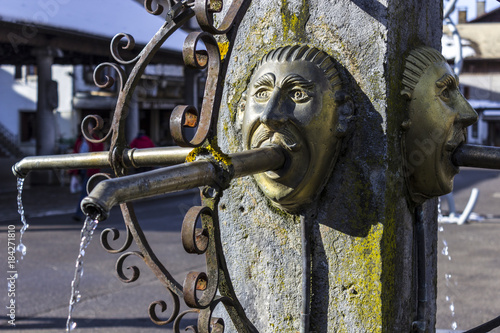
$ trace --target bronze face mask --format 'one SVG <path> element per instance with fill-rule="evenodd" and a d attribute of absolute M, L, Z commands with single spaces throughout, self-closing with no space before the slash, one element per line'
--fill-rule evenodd
<path fill-rule="evenodd" d="M 413 202 L 420 203 L 429 198 L 446 194 L 452 191 L 454 177 L 460 170 L 452 163 L 451 157 L 456 148 L 466 141 L 466 127 L 474 123 L 477 119 L 477 114 L 460 92 L 458 85 L 458 79 L 446 61 L 438 51 L 427 47 L 421 47 L 411 52 L 407 59 L 403 82 L 405 88 L 402 93 L 410 99 L 408 110 L 408 119 L 403 125 L 402 148 L 404 152 L 407 185 Z"/>
<path fill-rule="evenodd" d="M 244 110 L 241 116 L 244 148 L 249 149 L 274 144 L 283 147 L 287 153 L 287 163 L 281 170 L 254 175 L 259 187 L 275 204 L 288 211 L 295 212 L 303 205 L 311 202 L 323 187 L 331 172 L 339 151 L 341 138 L 345 131 L 343 122 L 352 112 L 352 107 L 339 119 L 338 107 L 339 103 L 336 94 L 341 88 L 337 72 L 330 57 L 324 52 L 304 46 L 295 46 L 278 49 L 267 55 L 255 71 L 248 86 Z"/>

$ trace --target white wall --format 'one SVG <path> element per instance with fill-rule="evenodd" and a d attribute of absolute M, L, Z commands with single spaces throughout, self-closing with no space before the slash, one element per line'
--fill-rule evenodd
<path fill-rule="evenodd" d="M 58 138 L 67 139 L 74 138 L 77 134 L 76 129 L 77 125 L 76 124 L 77 120 L 72 108 L 73 86 L 73 78 L 74 70 L 72 65 L 54 65 L 52 68 L 52 79 L 58 82 L 58 90 L 59 104 L 56 110 L 56 116 L 58 131 Z"/>
<path fill-rule="evenodd" d="M 36 110 L 37 88 L 36 79 L 32 78 L 24 80 L 14 80 L 15 66 L 3 65 L 0 68 L 0 122 L 6 127 L 16 136 L 18 136 L 20 128 L 19 123 L 19 110 Z"/>
<path fill-rule="evenodd" d="M 15 66 L 9 65 L 2 65 L 0 68 L 0 121 L 16 138 L 16 140 L 19 144 L 20 124 L 20 111 L 31 111 L 36 112 L 37 90 L 37 76 L 25 76 L 21 79 L 14 79 L 15 70 Z M 70 139 L 76 136 L 77 121 L 72 108 L 73 86 L 73 66 L 67 65 L 54 65 L 52 68 L 52 79 L 58 82 L 58 87 L 59 105 L 55 112 L 57 123 L 56 121 L 57 138 Z"/>

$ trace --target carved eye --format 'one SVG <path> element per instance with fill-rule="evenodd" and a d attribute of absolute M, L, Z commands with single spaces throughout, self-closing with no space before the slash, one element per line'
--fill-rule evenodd
<path fill-rule="evenodd" d="M 268 100 L 269 100 L 271 92 L 269 90 L 265 89 L 260 89 L 254 94 L 254 98 L 255 98 L 257 102 L 264 102 Z"/>
<path fill-rule="evenodd" d="M 290 97 L 294 102 L 299 103 L 304 103 L 310 100 L 310 98 L 309 94 L 305 91 L 301 89 L 295 89 L 290 92 Z"/>
<path fill-rule="evenodd" d="M 441 97 L 445 100 L 451 99 L 450 98 L 450 92 L 449 88 L 445 88 L 441 93 Z"/>

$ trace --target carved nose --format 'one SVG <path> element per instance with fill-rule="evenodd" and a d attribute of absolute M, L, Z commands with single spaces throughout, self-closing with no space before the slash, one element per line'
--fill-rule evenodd
<path fill-rule="evenodd" d="M 277 129 L 283 125 L 288 119 L 285 108 L 285 102 L 280 90 L 276 88 L 272 93 L 271 97 L 267 103 L 265 108 L 260 117 L 260 121 L 267 126 L 272 129 Z"/>
<path fill-rule="evenodd" d="M 478 116 L 476 112 L 467 101 L 468 100 L 464 100 L 459 107 L 458 121 L 462 123 L 465 127 L 474 124 L 477 120 Z"/>

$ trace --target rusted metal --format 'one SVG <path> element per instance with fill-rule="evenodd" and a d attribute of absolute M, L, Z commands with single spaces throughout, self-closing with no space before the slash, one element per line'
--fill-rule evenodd
<path fill-rule="evenodd" d="M 186 214 L 182 226 L 181 233 L 181 237 L 184 248 L 186 252 L 191 253 L 201 254 L 205 252 L 207 248 L 208 244 L 207 230 L 202 228 L 196 228 L 197 222 L 201 215 L 202 214 L 206 214 L 211 215 L 211 211 L 209 208 L 202 206 L 196 206 L 190 208 Z"/>
<path fill-rule="evenodd" d="M 203 30 L 212 34 L 224 34 L 228 32 L 235 23 L 235 19 L 240 11 L 244 6 L 245 0 L 237 0 L 233 1 L 219 27 L 215 27 L 213 14 L 222 11 L 223 1 L 219 0 L 213 0 L 209 1 L 201 0 L 195 0 L 194 10 L 199 24 L 202 29 Z"/>
<path fill-rule="evenodd" d="M 149 149 L 128 149 L 125 137 L 125 125 L 132 95 L 146 67 L 162 45 L 173 32 L 195 15 L 204 32 L 189 34 L 183 52 L 186 64 L 199 68 L 207 68 L 207 78 L 204 98 L 200 112 L 191 106 L 180 106 L 175 109 L 171 118 L 171 128 L 177 142 L 183 146 L 196 147 L 204 145 L 215 137 L 217 120 L 222 96 L 222 80 L 225 76 L 228 62 L 222 62 L 217 42 L 211 34 L 225 34 L 230 41 L 251 0 L 234 0 L 218 27 L 214 26 L 214 13 L 223 11 L 223 0 L 172 0 L 161 2 L 145 0 L 144 5 L 147 11 L 154 15 L 159 15 L 167 9 L 166 22 L 151 40 L 137 55 L 127 59 L 121 55 L 122 50 L 132 51 L 135 44 L 133 36 L 123 33 L 117 34 L 110 43 L 110 51 L 114 61 L 98 65 L 94 73 L 94 80 L 97 86 L 106 89 L 118 82 L 118 101 L 111 121 L 108 125 L 98 116 L 86 116 L 81 125 L 83 136 L 91 142 L 110 142 L 110 148 L 108 152 L 37 157 L 24 159 L 13 167 L 14 174 L 24 178 L 29 171 L 37 169 L 78 169 L 111 167 L 116 177 L 97 184 L 87 199 L 82 205 L 88 214 L 104 219 L 113 205 L 119 203 L 126 226 L 126 234 L 124 239 L 118 230 L 110 228 L 101 233 L 101 243 L 108 252 L 121 254 L 116 264 L 116 271 L 123 282 L 130 283 L 140 278 L 140 269 L 136 266 L 127 266 L 133 274 L 124 274 L 125 261 L 131 256 L 140 257 L 166 289 L 171 299 L 171 315 L 164 321 L 156 314 L 159 309 L 162 313 L 168 308 L 164 300 L 153 301 L 148 308 L 151 320 L 158 325 L 174 322 L 174 332 L 180 332 L 180 322 L 186 313 L 199 313 L 198 324 L 193 329 L 199 333 L 224 332 L 224 323 L 220 318 L 212 318 L 213 311 L 220 302 L 225 305 L 238 332 L 257 332 L 237 300 L 229 278 L 221 243 L 217 207 L 222 191 L 231 178 L 279 168 L 284 164 L 286 159 L 283 151 L 275 147 L 266 147 L 254 151 L 232 155 L 228 165 L 201 157 L 195 162 L 125 177 L 128 168 L 147 166 L 159 166 L 176 165 L 185 161 L 190 149 L 153 148 Z M 202 192 L 202 206 L 191 208 L 181 230 L 184 247 L 191 253 L 206 254 L 207 272 L 193 272 L 188 275 L 183 285 L 176 281 L 152 250 L 142 230 L 129 200 L 171 191 L 209 185 Z M 183 130 L 184 126 L 196 128 L 194 138 L 187 138 Z M 193 309 L 179 314 L 181 297 Z M 103 75 L 105 67 L 114 69 L 115 77 Z M 139 250 L 127 252 L 134 241 Z M 206 50 L 197 50 L 200 40 L 204 43 Z M 89 184 L 96 182 L 106 175 L 97 175 Z M 232 48 L 231 41 L 226 56 L 230 56 Z M 120 242 L 121 246 L 115 247 L 115 242 Z M 199 219 L 201 228 L 196 227 Z M 254 158 L 264 162 L 256 162 Z"/>
<path fill-rule="evenodd" d="M 210 138 L 214 123 L 217 119 L 221 100 L 222 86 L 219 82 L 221 75 L 221 64 L 219 48 L 217 43 L 213 36 L 205 32 L 193 32 L 188 35 L 184 44 L 183 51 L 184 60 L 187 66 L 200 69 L 207 68 L 208 74 L 205 88 L 204 97 L 197 125 L 197 130 L 192 139 L 187 139 L 183 130 L 185 122 L 190 116 L 199 114 L 193 106 L 178 106 L 173 110 L 170 125 L 172 136 L 178 145 L 186 147 L 197 147 Z M 199 41 L 203 41 L 207 51 L 196 51 Z"/>
<path fill-rule="evenodd" d="M 243 308 L 235 294 L 228 271 L 223 249 L 218 214 L 218 206 L 223 192 L 215 188 L 206 187 L 201 191 L 202 205 L 211 209 L 212 214 L 211 218 L 202 219 L 204 228 L 208 229 L 209 239 L 209 246 L 206 253 L 206 265 L 209 272 L 216 266 L 218 270 L 218 289 L 221 296 L 214 297 L 209 307 L 201 311 L 199 316 L 198 325 L 201 332 L 209 332 L 209 328 L 212 323 L 216 323 L 217 326 L 211 328 L 218 332 L 224 332 L 224 325 L 223 321 L 212 317 L 212 312 L 219 303 L 223 303 L 227 312 L 231 318 L 237 332 L 246 333 L 257 333 L 258 331 L 247 317 Z M 210 280 L 212 275 L 208 274 Z"/>
<path fill-rule="evenodd" d="M 500 147 L 483 146 L 467 144 L 464 144 L 457 148 L 454 153 L 452 157 L 452 161 L 455 165 L 460 166 L 474 167 L 479 168 L 496 169 L 500 169 Z"/>

